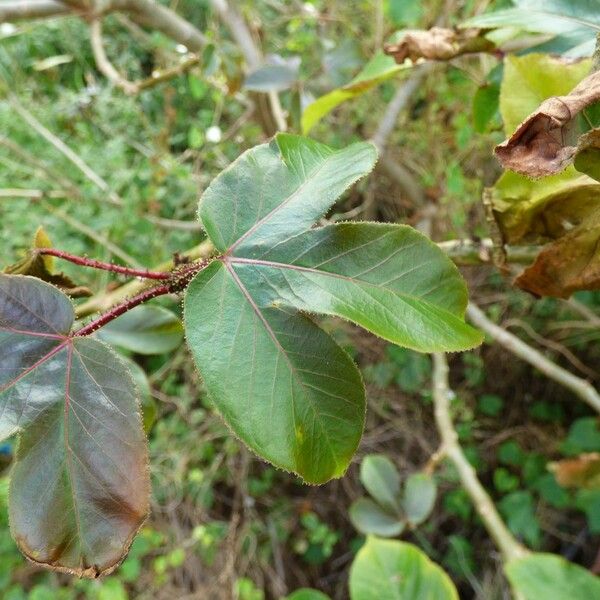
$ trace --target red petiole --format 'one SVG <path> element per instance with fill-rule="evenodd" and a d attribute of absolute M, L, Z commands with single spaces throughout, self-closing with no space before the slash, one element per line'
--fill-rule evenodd
<path fill-rule="evenodd" d="M 159 280 L 167 280 L 172 277 L 172 273 L 162 272 L 157 272 L 144 269 L 138 269 L 126 267 L 70 254 L 63 251 L 51 248 L 39 248 L 35 250 L 38 254 L 52 256 L 63 259 L 78 265 L 99 269 L 141 278 Z"/>
<path fill-rule="evenodd" d="M 146 290 L 135 296 L 114 307 L 77 331 L 73 334 L 74 338 L 89 335 L 133 308 L 154 298 L 172 293 L 176 293 L 184 290 L 194 276 L 200 271 L 208 266 L 212 260 L 211 258 L 188 264 L 173 272 L 159 275 L 167 275 L 169 282 Z"/>

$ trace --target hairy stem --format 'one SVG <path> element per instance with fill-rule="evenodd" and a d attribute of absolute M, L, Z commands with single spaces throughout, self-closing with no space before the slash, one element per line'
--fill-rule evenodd
<path fill-rule="evenodd" d="M 160 296 L 183 291 L 196 274 L 208 266 L 213 259 L 208 258 L 203 260 L 191 263 L 183 266 L 172 272 L 167 274 L 169 281 L 158 286 L 149 288 L 132 297 L 127 299 L 113 307 L 105 313 L 80 329 L 73 335 L 78 336 L 85 336 L 93 333 L 110 322 L 139 305 Z"/>
<path fill-rule="evenodd" d="M 51 248 L 37 248 L 36 253 L 42 255 L 47 255 L 66 260 L 75 264 L 96 269 L 109 271 L 113 272 L 146 279 L 163 280 L 167 280 L 171 278 L 172 274 L 168 272 L 160 272 L 143 269 L 139 269 L 121 266 L 96 260 L 70 254 L 63 251 Z"/>
<path fill-rule="evenodd" d="M 78 337 L 90 335 L 105 325 L 137 306 L 152 299 L 172 292 L 170 284 L 164 284 L 159 286 L 151 288 L 137 295 L 114 307 L 110 310 L 77 331 L 74 335 Z"/>
<path fill-rule="evenodd" d="M 520 544 L 510 532 L 498 512 L 492 500 L 478 479 L 475 471 L 465 456 L 458 442 L 458 437 L 453 425 L 450 412 L 450 400 L 451 394 L 448 382 L 448 366 L 445 355 L 441 353 L 434 353 L 433 358 L 434 363 L 433 380 L 433 395 L 436 425 L 442 440 L 442 444 L 445 456 L 452 462 L 458 472 L 462 486 L 468 494 L 475 508 L 488 532 L 500 550 L 505 562 L 524 556 L 529 551 Z"/>
<path fill-rule="evenodd" d="M 79 305 L 76 309 L 76 313 L 79 318 L 98 312 L 106 311 L 130 297 L 140 293 L 146 289 L 149 283 L 145 281 L 133 280 L 114 290 L 108 291 L 100 294 Z M 181 260 L 193 260 L 202 259 L 204 263 L 215 251 L 213 246 L 208 240 L 200 244 L 181 254 Z M 161 271 L 172 271 L 178 267 L 172 259 L 157 266 L 154 270 Z"/>

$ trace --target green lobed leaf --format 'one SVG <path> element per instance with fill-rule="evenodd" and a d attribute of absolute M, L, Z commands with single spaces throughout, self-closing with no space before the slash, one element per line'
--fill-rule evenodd
<path fill-rule="evenodd" d="M 380 504 L 389 511 L 397 512 L 399 508 L 400 482 L 400 476 L 396 467 L 387 456 L 379 454 L 366 455 L 361 464 L 360 471 L 360 479 L 362 484 L 372 497 Z"/>
<path fill-rule="evenodd" d="M 187 340 L 210 395 L 228 425 L 250 448 L 275 465 L 298 474 L 310 483 L 322 483 L 344 473 L 360 439 L 364 423 L 365 403 L 364 388 L 359 372 L 348 355 L 324 332 L 306 316 L 270 307 L 258 306 L 222 261 L 215 261 L 192 281 L 185 295 L 185 323 Z"/>
<path fill-rule="evenodd" d="M 125 365 L 107 346 L 97 340 L 69 335 L 75 315 L 68 297 L 49 284 L 27 276 L 0 275 L 0 441 L 17 433 L 20 439 L 11 476 L 9 509 L 12 534 L 23 553 L 35 563 L 82 576 L 94 577 L 111 572 L 125 556 L 135 534 L 147 515 L 149 488 L 146 446 L 134 383 Z"/>
<path fill-rule="evenodd" d="M 339 223 L 307 231 L 301 236 L 295 236 L 270 248 L 250 252 L 248 257 L 237 256 L 237 250 L 227 261 L 231 270 L 259 305 L 289 306 L 303 311 L 338 316 L 351 321 L 387 340 L 417 351 L 462 350 L 474 347 L 482 341 L 479 333 L 463 321 L 467 298 L 464 283 L 457 269 L 438 247 L 421 234 L 407 226 L 373 223 Z"/>
<path fill-rule="evenodd" d="M 385 537 L 394 537 L 400 535 L 405 527 L 405 523 L 396 515 L 390 514 L 373 501 L 367 498 L 361 498 L 353 502 L 349 510 L 349 517 L 352 523 L 357 530 L 364 534 L 370 534 Z"/>
<path fill-rule="evenodd" d="M 525 600 L 587 600 L 594 598 L 600 598 L 600 579 L 585 569 L 564 559 L 559 556 L 547 553 L 533 553 L 524 557 L 510 561 L 505 567 L 506 574 L 514 590 Z"/>
<path fill-rule="evenodd" d="M 435 502 L 437 491 L 437 487 L 434 479 L 429 475 L 422 473 L 415 473 L 408 478 L 405 484 L 402 502 L 402 506 L 405 512 L 407 520 L 413 525 L 418 525 L 427 519 L 433 509 Z"/>
<path fill-rule="evenodd" d="M 398 541 L 385 540 L 369 537 L 355 558 L 350 571 L 350 600 L 458 600 L 458 594 L 454 585 L 446 573 L 414 545 Z"/>
<path fill-rule="evenodd" d="M 344 317 L 393 342 L 422 351 L 464 349 L 480 343 L 481 335 L 463 322 L 467 291 L 457 269 L 431 241 L 406 226 L 343 223 L 316 229 L 310 229 L 348 186 L 371 170 L 377 154 L 371 144 L 361 143 L 339 151 L 295 135 L 279 134 L 273 143 L 250 149 L 211 183 L 201 200 L 199 215 L 212 241 L 223 254 L 196 276 L 186 291 L 184 317 L 187 340 L 213 401 L 233 431 L 262 457 L 283 468 L 295 472 L 311 483 L 319 483 L 343 474 L 360 439 L 364 418 L 364 390 L 359 373 L 349 357 L 305 315 L 316 312 Z"/>
<path fill-rule="evenodd" d="M 412 64 L 398 65 L 393 58 L 380 52 L 369 61 L 353 80 L 344 86 L 334 90 L 318 98 L 305 108 L 301 118 L 302 132 L 306 134 L 323 118 L 336 107 L 348 100 L 359 96 L 387 80 L 402 71 L 411 68 Z"/>
<path fill-rule="evenodd" d="M 179 347 L 183 339 L 183 326 L 177 315 L 162 307 L 150 305 L 140 305 L 129 311 L 107 324 L 98 331 L 97 336 L 104 341 L 112 345 L 118 346 L 135 353 L 147 355 L 167 353 Z"/>

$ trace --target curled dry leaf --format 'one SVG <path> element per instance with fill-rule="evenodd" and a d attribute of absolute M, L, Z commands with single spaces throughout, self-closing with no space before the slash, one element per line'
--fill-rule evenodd
<path fill-rule="evenodd" d="M 600 453 L 595 452 L 591 453 L 582 454 L 577 457 L 550 463 L 549 467 L 550 471 L 554 474 L 559 484 L 564 487 L 570 487 L 590 489 L 600 489 Z"/>
<path fill-rule="evenodd" d="M 587 219 L 568 233 L 544 248 L 540 253 L 533 264 L 522 272 L 515 282 L 520 288 L 540 296 L 549 296 L 567 298 L 577 290 L 593 290 L 600 289 L 600 208 Z"/>
<path fill-rule="evenodd" d="M 476 29 L 462 29 L 458 30 L 436 27 L 426 30 L 409 30 L 398 43 L 386 45 L 384 49 L 386 54 L 393 56 L 397 63 L 402 64 L 407 58 L 413 61 L 422 58 L 432 60 L 449 60 L 464 54 L 483 52 L 493 52 L 496 48 L 495 44 L 481 35 L 486 30 Z"/>
<path fill-rule="evenodd" d="M 495 152 L 503 167 L 534 178 L 555 174 L 561 171 L 572 162 L 577 150 L 576 144 L 569 144 L 570 130 L 575 116 L 585 108 L 600 99 L 600 71 L 593 73 L 583 80 L 568 95 L 551 97 L 547 99 L 519 125 L 513 134 L 501 144 L 496 147 Z"/>

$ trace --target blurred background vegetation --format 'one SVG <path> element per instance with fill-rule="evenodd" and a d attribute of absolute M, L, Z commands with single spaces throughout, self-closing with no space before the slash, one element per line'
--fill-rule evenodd
<path fill-rule="evenodd" d="M 347 509 L 363 492 L 358 476 L 362 456 L 384 452 L 397 466 L 403 478 L 423 468 L 439 444 L 432 417 L 430 358 L 358 333 L 352 325 L 327 320 L 326 325 L 359 363 L 368 387 L 368 426 L 348 476 L 316 489 L 256 459 L 229 433 L 209 403 L 185 347 L 157 356 L 129 355 L 146 372 L 154 415 L 148 421 L 153 484 L 152 514 L 119 571 L 100 581 L 80 581 L 38 569 L 23 560 L 9 534 L 6 504 L 12 443 L 0 446 L 0 597 L 6 600 L 238 598 L 244 600 L 279 598 L 302 586 L 316 587 L 337 599 L 347 598 L 347 569 L 364 538 L 351 524 Z M 149 268 L 199 244 L 204 237 L 195 220 L 198 196 L 211 180 L 244 150 L 268 138 L 269 128 L 252 108 L 257 96 L 244 86 L 244 57 L 208 0 L 174 0 L 169 5 L 205 33 L 209 42 L 196 64 L 169 80 L 129 96 L 99 73 L 89 43 L 89 25 L 76 16 L 0 24 L 0 244 L 3 267 L 20 259 L 41 224 L 57 249 Z M 600 569 L 600 491 L 562 489 L 547 468 L 547 462 L 600 449 L 598 418 L 570 393 L 496 346 L 489 345 L 451 358 L 456 425 L 462 445 L 514 534 L 535 549 L 558 553 L 575 562 Z M 418 225 L 438 241 L 489 237 L 480 194 L 501 172 L 490 150 L 504 138 L 500 116 L 492 101 L 489 116 L 473 118 L 472 102 L 497 60 L 478 54 L 435 67 L 423 77 L 388 138 L 385 164 L 350 191 L 328 218 L 381 220 Z M 488 8 L 507 6 L 510 2 L 473 0 L 402 2 L 392 0 L 260 1 L 235 3 L 263 51 L 299 71 L 294 84 L 279 95 L 294 132 L 299 132 L 301 108 L 315 98 L 349 81 L 395 30 L 407 27 L 427 28 L 441 16 L 451 25 Z M 578 292 L 578 307 L 556 299 L 537 300 L 513 287 L 494 267 L 475 265 L 462 268 L 473 296 L 493 319 L 575 373 L 598 384 L 600 292 Z M 440 494 L 427 522 L 402 534 L 450 572 L 463 598 L 491 599 L 508 597 L 498 555 L 450 466 L 443 464 L 435 472 Z M 176 65 L 188 50 L 151 29 L 142 29 L 123 14 L 104 18 L 104 47 L 115 68 L 133 82 Z M 337 148 L 373 136 L 403 77 L 398 77 L 335 109 L 311 131 L 311 136 Z M 66 272 L 97 293 L 111 287 L 113 275 L 63 265 Z M 62 141 L 87 165 L 88 172 L 78 168 L 32 122 Z M 395 175 L 391 162 L 409 174 L 413 192 Z M 162 304 L 179 314 L 179 305 L 165 299 Z"/>

